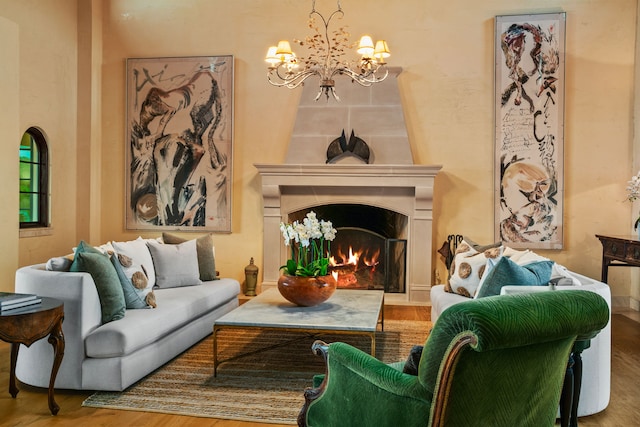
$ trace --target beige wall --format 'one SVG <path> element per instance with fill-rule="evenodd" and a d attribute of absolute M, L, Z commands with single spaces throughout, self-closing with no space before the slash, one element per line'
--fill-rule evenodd
<path fill-rule="evenodd" d="M 3 179 L 7 185 L 0 186 L 0 198 L 3 202 L 0 206 L 0 232 L 4 237 L 3 246 L 0 250 L 0 291 L 13 291 L 13 274 L 18 261 L 18 217 L 16 208 L 18 201 L 17 192 L 13 189 L 18 188 L 18 164 L 16 160 L 17 144 L 12 146 L 11 141 L 19 141 L 20 133 L 18 125 L 19 117 L 18 111 L 20 103 L 18 87 L 19 77 L 19 52 L 18 48 L 19 28 L 16 23 L 0 16 L 0 82 L 0 92 L 2 96 L 0 100 L 2 114 L 0 114 L 0 169 L 7 172 Z"/>
<path fill-rule="evenodd" d="M 632 174 L 633 99 L 636 15 L 636 0 L 551 1 L 537 0 L 448 1 L 424 0 L 387 1 L 343 0 L 344 22 L 355 38 L 366 31 L 388 40 L 392 50 L 391 63 L 404 69 L 399 81 L 414 158 L 421 164 L 443 164 L 443 169 L 436 181 L 433 246 L 438 248 L 450 233 L 468 234 L 481 243 L 493 240 L 493 22 L 495 15 L 567 11 L 565 159 L 565 249 L 541 252 L 583 274 L 599 278 L 601 247 L 594 233 L 629 234 L 633 208 L 623 202 L 626 182 Z M 235 55 L 235 128 L 233 177 L 233 233 L 215 235 L 218 267 L 224 275 L 242 279 L 244 267 L 252 256 L 262 268 L 262 231 L 259 180 L 253 163 L 282 163 L 294 121 L 299 92 L 271 87 L 266 81 L 263 57 L 268 46 L 281 38 L 305 37 L 310 2 L 287 0 L 178 0 L 93 0 L 92 55 L 101 49 L 103 63 L 92 62 L 91 76 L 101 72 L 101 88 L 87 83 L 82 71 L 76 76 L 87 56 L 86 46 L 75 39 L 86 23 L 78 26 L 73 20 L 75 1 L 42 0 L 18 1 L 0 0 L 0 14 L 24 27 L 27 12 L 42 21 L 32 36 L 21 35 L 21 69 L 26 55 L 45 58 L 47 70 L 63 69 L 69 72 L 55 74 L 58 85 L 74 95 L 57 108 L 42 109 L 32 101 L 20 107 L 20 126 L 44 122 L 49 136 L 56 136 L 52 160 L 71 159 L 70 171 L 61 171 L 55 162 L 56 207 L 64 206 L 70 217 L 54 224 L 54 236 L 20 240 L 20 265 L 44 260 L 49 256 L 65 252 L 80 238 L 97 241 L 133 238 L 139 233 L 124 231 L 124 154 L 125 58 L 134 57 L 210 55 Z M 76 136 L 76 87 L 91 92 L 92 118 L 99 114 L 103 119 L 89 127 L 91 151 Z M 617 269 L 610 274 L 614 295 L 630 295 L 630 272 Z M 31 100 L 41 85 L 30 72 L 20 86 L 20 98 Z M 82 205 L 86 185 L 94 196 L 100 186 L 98 204 Z M 45 98 L 58 101 L 62 88 L 46 87 Z M 317 9 L 329 12 L 336 4 L 330 0 L 317 0 Z M 76 230 L 70 222 L 84 220 L 92 214 L 90 223 Z M 444 265 L 434 253 L 433 264 L 445 278 Z M 45 38 L 55 45 L 50 50 L 32 40 Z M 74 190 L 76 178 L 90 182 Z M 102 170 L 86 170 L 87 160 Z M 62 183 L 71 194 L 60 194 Z"/>
<path fill-rule="evenodd" d="M 13 290 L 13 278 L 17 266 L 43 261 L 54 253 L 68 253 L 76 241 L 75 224 L 77 216 L 77 208 L 75 199 L 77 147 L 76 129 L 77 117 L 76 100 L 78 85 L 76 72 L 77 40 L 76 0 L 39 1 L 35 0 L 16 1 L 0 0 L 0 17 L 14 23 L 17 27 L 16 37 L 2 38 L 2 50 L 16 49 L 17 56 L 15 61 L 0 61 L 0 77 L 3 103 L 0 138 L 3 184 L 1 188 L 0 226 L 3 230 L 4 242 L 1 249 L 3 261 L 0 273 L 0 290 Z M 18 148 L 21 135 L 31 126 L 40 127 L 47 139 L 50 152 L 52 202 L 51 207 L 52 235 L 18 238 Z M 4 97 L 8 93 L 11 101 Z"/>

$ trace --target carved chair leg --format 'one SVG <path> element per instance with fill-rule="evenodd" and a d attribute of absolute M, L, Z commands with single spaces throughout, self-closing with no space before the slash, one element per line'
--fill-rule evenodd
<path fill-rule="evenodd" d="M 312 345 L 312 351 L 315 355 L 323 357 L 325 364 L 325 375 L 321 384 L 316 388 L 309 387 L 304 390 L 304 394 L 305 402 L 298 415 L 297 421 L 299 427 L 307 427 L 306 418 L 307 410 L 312 402 L 320 396 L 324 392 L 328 375 L 329 375 L 327 363 L 328 351 L 328 345 L 324 342 L 320 340 L 316 340 Z"/>

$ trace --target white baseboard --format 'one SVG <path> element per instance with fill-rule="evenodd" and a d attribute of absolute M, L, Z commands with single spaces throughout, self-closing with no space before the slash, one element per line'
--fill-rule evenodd
<path fill-rule="evenodd" d="M 612 296 L 612 308 L 619 308 L 630 309 L 636 311 L 640 311 L 640 301 L 634 299 L 628 296 Z"/>

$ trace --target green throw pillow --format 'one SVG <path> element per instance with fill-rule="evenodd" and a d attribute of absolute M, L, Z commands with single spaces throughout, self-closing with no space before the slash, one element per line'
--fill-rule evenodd
<path fill-rule="evenodd" d="M 84 241 L 85 240 L 81 240 L 77 247 L 75 249 L 74 255 L 74 259 L 68 271 L 74 272 L 83 271 L 78 269 L 77 261 L 77 255 L 81 253 L 89 253 L 102 254 L 102 252 L 97 249 Z"/>
<path fill-rule="evenodd" d="M 101 309 L 101 319 L 103 324 L 123 318 L 125 313 L 125 302 L 123 290 L 117 275 L 116 271 L 107 255 L 101 253 L 83 252 L 76 252 L 76 256 L 74 260 L 77 270 L 73 271 L 87 272 L 91 274 L 97 289 L 100 301 Z"/>
<path fill-rule="evenodd" d="M 216 272 L 213 239 L 211 234 L 207 234 L 196 239 L 196 247 L 200 280 L 205 281 L 217 280 Z M 165 232 L 162 236 L 164 244 L 178 244 L 186 242 L 188 240 L 178 236 Z"/>
<path fill-rule="evenodd" d="M 499 295 L 503 286 L 512 285 L 517 285 L 540 286 L 547 285 L 551 277 L 553 261 L 542 261 L 521 265 L 517 264 L 506 257 L 502 257 L 488 272 L 483 282 L 480 286 L 477 292 L 476 298 Z"/>
<path fill-rule="evenodd" d="M 140 296 L 131 282 L 131 281 L 126 275 L 116 255 L 112 255 L 110 258 L 115 270 L 124 294 L 125 304 L 127 309 L 138 309 L 151 308 Z"/>

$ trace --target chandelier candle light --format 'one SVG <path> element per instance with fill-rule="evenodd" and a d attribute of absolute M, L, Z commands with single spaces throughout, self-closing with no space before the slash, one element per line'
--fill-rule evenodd
<path fill-rule="evenodd" d="M 388 75 L 385 59 L 391 55 L 385 40 L 378 40 L 374 46 L 372 38 L 367 35 L 362 36 L 357 48 L 357 53 L 362 57 L 357 61 L 348 61 L 344 58 L 347 48 L 355 47 L 349 41 L 350 34 L 342 27 L 332 31 L 330 36 L 329 25 L 335 16 L 341 18 L 345 15 L 338 0 L 336 9 L 327 19 L 315 9 L 315 0 L 312 0 L 312 9 L 309 15 L 309 27 L 316 32 L 304 41 L 294 39 L 294 43 L 308 48 L 310 53 L 307 57 L 298 58 L 292 50 L 289 41 L 285 40 L 279 41 L 277 46 L 270 46 L 265 59 L 268 64 L 268 80 L 272 85 L 292 89 L 302 85 L 306 79 L 312 76 L 317 76 L 320 80 L 320 88 L 316 100 L 324 93 L 329 100 L 329 93 L 339 102 L 339 98 L 335 91 L 335 85 L 334 76 L 339 75 L 345 75 L 362 86 L 370 86 L 374 83 L 383 81 Z M 324 26 L 316 25 L 316 17 L 320 18 Z"/>

